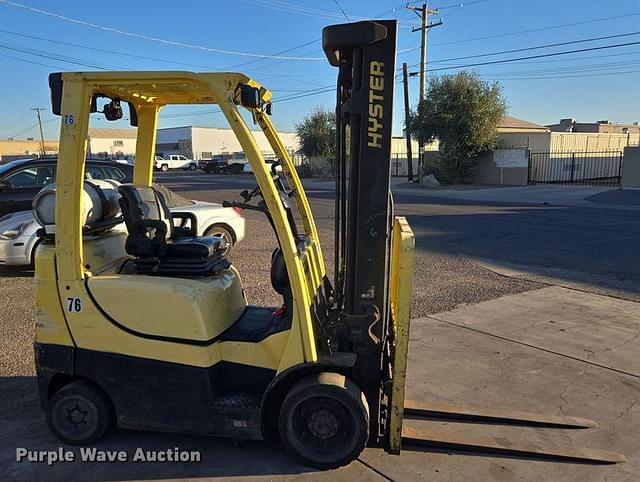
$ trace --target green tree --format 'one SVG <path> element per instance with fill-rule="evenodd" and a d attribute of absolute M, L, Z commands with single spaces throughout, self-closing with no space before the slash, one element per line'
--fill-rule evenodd
<path fill-rule="evenodd" d="M 296 125 L 296 130 L 300 141 L 302 154 L 307 158 L 320 157 L 325 159 L 330 165 L 333 172 L 335 161 L 335 149 L 336 137 L 335 116 L 334 112 L 325 110 L 319 107 L 304 117 L 302 121 Z"/>
<path fill-rule="evenodd" d="M 410 130 L 416 137 L 426 143 L 439 139 L 440 159 L 435 167 L 436 175 L 441 177 L 444 182 L 454 183 L 463 182 L 471 182 L 477 167 L 478 157 L 483 153 L 495 148 L 497 139 L 497 125 L 506 114 L 507 104 L 499 84 L 485 82 L 474 72 L 463 71 L 455 74 L 435 77 L 430 80 L 425 100 L 418 107 L 417 111 L 411 114 Z"/>

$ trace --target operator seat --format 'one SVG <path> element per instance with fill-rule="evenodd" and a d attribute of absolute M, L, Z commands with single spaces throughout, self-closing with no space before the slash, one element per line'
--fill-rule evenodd
<path fill-rule="evenodd" d="M 129 233 L 125 245 L 126 252 L 135 257 L 134 262 L 135 269 L 138 273 L 174 276 L 206 276 L 231 267 L 229 261 L 223 258 L 222 239 L 215 236 L 197 237 L 197 220 L 193 213 L 172 213 L 167 207 L 164 197 L 152 187 L 132 184 L 121 184 L 118 189 L 121 196 L 119 201 L 124 219 Z M 174 226 L 173 218 L 189 219 L 191 223 L 190 229 Z"/>

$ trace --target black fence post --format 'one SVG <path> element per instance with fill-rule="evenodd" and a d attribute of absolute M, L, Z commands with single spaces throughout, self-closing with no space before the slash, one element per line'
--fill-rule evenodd
<path fill-rule="evenodd" d="M 619 154 L 618 173 L 617 181 L 617 185 L 620 186 L 621 184 L 623 168 L 623 161 L 624 159 L 623 154 L 624 156 L 623 151 L 620 151 Z"/>
<path fill-rule="evenodd" d="M 572 183 L 574 182 L 575 170 L 575 152 L 572 152 L 571 163 L 571 173 L 570 182 Z"/>

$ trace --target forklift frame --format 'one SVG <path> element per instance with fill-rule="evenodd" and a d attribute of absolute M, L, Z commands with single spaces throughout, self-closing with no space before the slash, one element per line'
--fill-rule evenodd
<path fill-rule="evenodd" d="M 316 228 L 307 198 L 289 154 L 279 139 L 266 111 L 271 99 L 271 92 L 240 73 L 132 72 L 96 72 L 53 74 L 50 78 L 53 110 L 62 116 L 57 176 L 55 254 L 59 299 L 79 299 L 84 309 L 82 313 L 67 310 L 64 314 L 66 324 L 75 326 L 88 337 L 95 339 L 105 333 L 92 334 L 80 327 L 91 324 L 79 320 L 100 317 L 87 291 L 85 281 L 93 276 L 84 258 L 82 225 L 80 221 L 83 199 L 82 194 L 89 118 L 93 98 L 101 96 L 129 102 L 132 118 L 137 117 L 138 127 L 134 184 L 151 185 L 158 115 L 161 107 L 172 104 L 218 104 L 240 142 L 254 173 L 270 215 L 285 260 L 293 297 L 293 316 L 291 332 L 278 373 L 298 363 L 312 363 L 318 360 L 317 343 L 314 333 L 310 307 L 325 278 L 325 266 Z M 307 239 L 303 246 L 297 245 L 271 173 L 249 129 L 239 111 L 238 86 L 250 86 L 260 93 L 260 102 L 254 106 L 246 106 L 266 136 L 282 164 L 284 174 L 293 191 Z M 72 340 L 60 330 L 60 338 L 46 336 L 47 331 L 40 329 L 38 342 L 71 344 Z M 180 354 L 168 347 L 165 351 L 169 360 L 200 364 L 197 360 L 180 359 Z M 158 356 L 158 346 L 149 346 L 149 355 Z M 131 306 L 134 311 L 145 307 Z M 53 305 L 53 300 L 42 304 Z M 211 359 L 205 353 L 203 359 Z"/>

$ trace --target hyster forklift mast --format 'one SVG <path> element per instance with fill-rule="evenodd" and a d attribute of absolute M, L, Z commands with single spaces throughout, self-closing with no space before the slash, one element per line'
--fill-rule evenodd
<path fill-rule="evenodd" d="M 353 352 L 357 358 L 350 377 L 364 392 L 369 406 L 370 422 L 369 445 L 381 446 L 391 453 L 399 453 L 401 448 L 417 447 L 593 463 L 614 463 L 624 461 L 624 456 L 603 450 L 544 447 L 512 443 L 504 440 L 457 435 L 435 431 L 435 426 L 402 424 L 405 419 L 498 424 L 570 429 L 594 427 L 593 421 L 571 417 L 555 417 L 515 411 L 479 410 L 439 403 L 404 400 L 405 380 L 408 349 L 409 311 L 413 274 L 413 234 L 405 219 L 394 217 L 390 180 L 391 138 L 396 46 L 396 21 L 380 20 L 330 26 L 323 30 L 323 48 L 330 64 L 338 68 L 336 109 L 335 264 L 334 289 L 338 325 L 347 328 L 338 339 L 340 351 Z"/>
<path fill-rule="evenodd" d="M 335 286 L 336 309 L 340 320 L 347 329 L 347 337 L 341 350 L 355 352 L 357 360 L 352 372 L 352 379 L 361 387 L 368 401 L 371 419 L 370 432 L 373 441 L 383 434 L 385 415 L 382 411 L 385 385 L 381 383 L 385 365 L 391 364 L 389 357 L 384 355 L 384 347 L 388 345 L 390 333 L 389 285 L 391 246 L 391 230 L 394 220 L 390 189 L 391 132 L 395 69 L 396 21 L 381 21 L 338 25 L 325 28 L 323 35 L 323 46 L 331 64 L 339 68 L 337 89 L 336 122 L 337 145 L 336 151 Z"/>

